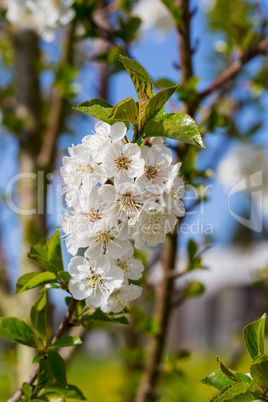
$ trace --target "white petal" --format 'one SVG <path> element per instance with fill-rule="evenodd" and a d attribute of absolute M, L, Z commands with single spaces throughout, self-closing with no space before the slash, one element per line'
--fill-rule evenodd
<path fill-rule="evenodd" d="M 115 140 L 119 140 L 123 139 L 127 131 L 127 129 L 124 123 L 122 122 L 117 122 L 111 126 L 110 136 L 113 142 Z"/>

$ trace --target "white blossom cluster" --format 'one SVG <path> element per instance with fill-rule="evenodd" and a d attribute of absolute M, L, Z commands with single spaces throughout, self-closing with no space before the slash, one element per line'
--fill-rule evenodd
<path fill-rule="evenodd" d="M 66 187 L 66 203 L 69 208 L 63 216 L 62 228 L 65 233 L 67 249 L 74 256 L 71 260 L 68 269 L 72 277 L 69 288 L 74 297 L 79 300 L 86 299 L 86 303 L 89 307 L 100 308 L 105 312 L 120 312 L 141 295 L 142 288 L 130 282 L 140 279 L 144 268 L 141 262 L 133 257 L 134 251 L 131 241 L 133 241 L 136 248 L 140 248 L 146 243 L 153 248 L 164 241 L 167 233 L 175 227 L 178 217 L 184 215 L 185 211 L 181 199 L 184 195 L 184 183 L 179 175 L 180 163 L 172 165 L 172 154 L 161 138 L 148 138 L 142 147 L 135 143 L 130 143 L 126 136 L 126 125 L 121 122 L 110 125 L 99 121 L 95 126 L 95 134 L 84 137 L 81 144 L 68 148 L 70 156 L 64 156 L 61 172 Z M 87 248 L 83 257 L 75 256 L 80 248 Z"/>
<path fill-rule="evenodd" d="M 71 7 L 75 0 L 6 0 L 8 10 L 6 17 L 12 23 L 20 27 L 33 30 L 39 33 L 45 41 L 50 41 L 54 38 L 56 29 L 66 25 L 71 22 L 75 15 L 75 10 Z"/>

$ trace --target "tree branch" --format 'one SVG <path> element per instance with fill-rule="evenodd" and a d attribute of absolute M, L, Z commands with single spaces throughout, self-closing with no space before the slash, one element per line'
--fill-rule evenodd
<path fill-rule="evenodd" d="M 167 235 L 163 250 L 163 278 L 157 291 L 155 311 L 154 316 L 158 324 L 159 332 L 151 338 L 149 342 L 147 359 L 144 372 L 141 378 L 135 402 L 147 402 L 152 401 L 155 395 L 155 389 L 157 384 L 159 373 L 159 368 L 166 343 L 170 315 L 172 310 L 172 298 L 174 283 L 174 278 L 172 274 L 175 270 L 178 242 L 178 237 L 177 233 Z M 180 62 L 181 80 L 184 85 L 193 75 L 191 42 L 190 33 L 190 25 L 192 16 L 189 9 L 189 0 L 177 0 L 176 4 L 182 12 L 182 17 L 180 23 L 177 28 L 179 43 Z M 185 103 L 185 110 L 193 116 L 196 109 L 196 105 L 192 103 Z"/>
<path fill-rule="evenodd" d="M 65 332 L 72 326 L 70 323 L 72 316 L 73 313 L 78 302 L 77 300 L 73 299 L 69 305 L 64 318 L 57 331 L 55 335 L 52 339 L 50 343 L 51 344 L 52 344 L 57 340 L 62 337 Z M 36 379 L 38 374 L 39 366 L 32 371 L 32 372 L 26 381 L 29 385 L 32 385 Z M 20 401 L 23 395 L 23 392 L 21 387 L 7 402 L 16 402 Z"/>
<path fill-rule="evenodd" d="M 57 88 L 55 88 L 52 94 L 51 101 L 51 105 L 49 115 L 47 121 L 47 126 L 45 131 L 44 138 L 42 144 L 41 149 L 37 158 L 39 168 L 47 168 L 53 164 L 55 150 L 56 146 L 56 142 L 60 132 L 64 118 L 64 102 L 65 104 L 64 96 L 61 90 Z M 75 24 L 73 23 L 68 34 L 66 41 L 65 48 L 66 48 L 64 57 L 62 62 L 66 65 L 72 65 L 73 63 L 72 46 L 73 48 L 73 40 L 75 29 Z"/>
<path fill-rule="evenodd" d="M 154 400 L 154 389 L 158 379 L 159 371 L 159 364 L 160 364 L 165 346 L 171 309 L 171 301 L 173 290 L 173 286 L 174 282 L 170 272 L 174 270 L 176 261 L 177 239 L 178 238 L 177 233 L 167 235 L 163 255 L 163 278 L 157 290 L 155 312 L 154 316 L 157 322 L 159 330 L 156 334 L 151 337 L 148 350 L 148 355 L 145 370 L 141 379 L 137 396 L 134 402 L 148 402 Z"/>
<path fill-rule="evenodd" d="M 240 57 L 235 61 L 224 71 L 205 89 L 198 94 L 202 98 L 208 96 L 212 92 L 221 88 L 225 85 L 225 83 L 236 76 L 243 66 L 257 56 L 264 53 L 268 46 L 268 37 L 263 38 L 256 47 L 249 49 Z"/>

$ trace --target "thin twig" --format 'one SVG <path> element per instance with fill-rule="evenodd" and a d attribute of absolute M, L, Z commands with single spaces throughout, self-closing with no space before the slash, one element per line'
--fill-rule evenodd
<path fill-rule="evenodd" d="M 206 88 L 198 94 L 201 98 L 205 97 L 212 92 L 221 88 L 225 85 L 225 83 L 236 76 L 243 66 L 257 56 L 264 53 L 268 46 L 268 37 L 266 37 L 260 41 L 258 45 L 248 50 L 241 56 L 236 60 L 224 71 Z"/>

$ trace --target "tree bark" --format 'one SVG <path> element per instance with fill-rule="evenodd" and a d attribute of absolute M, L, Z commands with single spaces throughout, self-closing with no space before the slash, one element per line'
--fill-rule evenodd
<path fill-rule="evenodd" d="M 174 281 L 170 273 L 174 270 L 176 261 L 177 240 L 178 238 L 176 230 L 173 234 L 168 234 L 164 247 L 162 256 L 163 270 L 163 277 L 158 287 L 156 297 L 156 303 L 154 316 L 156 320 L 159 329 L 157 333 L 151 337 L 148 349 L 148 355 L 145 370 L 140 383 L 138 393 L 135 402 L 148 402 L 153 400 L 156 396 L 155 386 L 156 386 L 159 374 L 159 367 L 163 354 L 165 346 L 171 310 L 171 298 L 173 293 Z"/>
<path fill-rule="evenodd" d="M 40 148 L 41 140 L 40 95 L 38 72 L 39 52 L 37 35 L 29 31 L 19 31 L 15 36 L 16 64 L 16 78 L 17 102 L 16 113 L 23 121 L 23 127 L 19 135 L 20 150 L 19 152 L 20 176 L 17 185 L 19 200 L 19 208 L 18 212 L 22 229 L 21 268 L 21 274 L 25 274 L 36 269 L 27 257 L 30 247 L 31 242 L 34 242 L 41 237 L 45 237 L 46 232 L 45 215 L 41 215 L 37 214 L 38 202 L 44 200 L 38 200 L 37 193 L 38 185 L 37 187 L 36 163 L 35 156 Z M 30 349 L 23 346 L 18 345 L 18 381 L 20 385 L 25 379 L 25 373 L 29 372 L 33 353 Z M 32 290 L 16 297 L 17 305 L 17 312 L 21 318 L 29 319 L 28 313 L 37 295 L 37 290 Z"/>
<path fill-rule="evenodd" d="M 141 378 L 135 402 L 148 402 L 155 398 L 157 393 L 156 388 L 159 375 L 159 366 L 161 362 L 165 348 L 172 307 L 172 299 L 174 284 L 174 275 L 171 275 L 175 268 L 178 243 L 178 236 L 176 227 L 176 233 L 168 234 L 164 245 L 162 257 L 163 267 L 163 278 L 157 290 L 155 310 L 154 316 L 158 322 L 159 328 L 159 332 L 149 340 L 148 353 L 144 372 Z M 180 59 L 181 83 L 185 85 L 189 79 L 193 76 L 192 55 L 190 29 L 191 16 L 189 8 L 189 0 L 180 0 L 175 3 L 182 12 L 182 17 L 179 26 L 177 27 Z M 193 116 L 197 106 L 189 103 L 185 105 L 185 110 Z M 183 156 L 187 150 L 187 146 L 185 150 L 179 153 Z"/>

